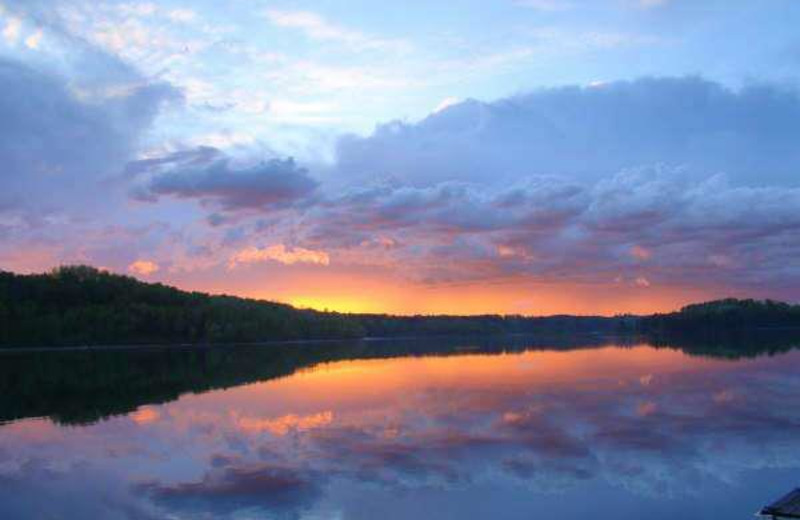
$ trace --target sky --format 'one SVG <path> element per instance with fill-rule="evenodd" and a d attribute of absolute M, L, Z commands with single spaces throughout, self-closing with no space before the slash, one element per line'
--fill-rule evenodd
<path fill-rule="evenodd" d="M 318 309 L 402 313 L 606 314 L 671 310 L 693 301 L 729 296 L 800 300 L 800 7 L 798 0 L 479 0 L 380 2 L 330 0 L 275 2 L 267 0 L 124 2 L 101 0 L 0 0 L 0 269 L 28 273 L 76 262 L 190 289 L 276 300 Z"/>

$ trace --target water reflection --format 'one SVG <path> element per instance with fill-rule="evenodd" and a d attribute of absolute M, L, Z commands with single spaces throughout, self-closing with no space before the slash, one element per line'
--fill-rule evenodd
<path fill-rule="evenodd" d="M 224 379 L 214 362 L 202 356 L 170 365 L 194 382 L 187 387 L 157 370 L 149 379 L 164 382 L 137 408 L 133 396 L 124 403 L 136 411 L 85 426 L 63 426 L 49 419 L 21 419 L 0 428 L 0 518 L 62 517 L 75 518 L 526 518 L 749 518 L 760 506 L 796 485 L 800 460 L 800 351 L 733 361 L 643 345 L 578 347 L 562 344 L 557 350 L 531 350 L 521 346 L 486 345 L 472 350 L 440 343 L 439 352 L 417 342 L 409 344 L 319 346 L 288 352 L 255 353 L 236 362 L 237 353 L 207 351 L 204 356 L 223 356 L 222 366 L 237 366 Z M 68 415 L 50 395 L 44 402 L 30 398 L 41 413 L 63 421 Z M 174 399 L 180 393 L 248 382 L 239 386 Z M 253 367 L 253 356 L 270 356 L 271 367 Z M 95 409 L 84 418 L 122 411 L 124 407 Z M 202 382 L 203 369 L 214 380 Z M 147 364 L 132 362 L 138 373 Z M 399 356 L 417 349 L 417 356 Z"/>
<path fill-rule="evenodd" d="M 470 338 L 425 338 L 390 341 L 347 341 L 238 346 L 213 348 L 191 348 L 87 349 L 32 351 L 0 351 L 0 423 L 21 418 L 47 416 L 61 424 L 87 424 L 115 415 L 130 413 L 143 404 L 162 403 L 176 399 L 184 393 L 195 393 L 287 376 L 299 369 L 320 363 L 346 359 L 360 359 L 439 355 L 458 355 L 472 351 L 487 353 L 519 352 L 536 349 L 571 349 L 620 343 L 601 336 L 579 337 L 566 336 L 535 339 L 523 336 Z"/>

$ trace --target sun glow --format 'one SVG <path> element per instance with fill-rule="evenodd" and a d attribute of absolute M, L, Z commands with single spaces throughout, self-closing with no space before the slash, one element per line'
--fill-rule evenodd
<path fill-rule="evenodd" d="M 317 296 L 300 296 L 298 297 L 289 299 L 288 303 L 299 308 L 346 313 L 374 313 L 381 312 L 381 303 L 364 299 L 335 297 Z"/>
<path fill-rule="evenodd" d="M 288 287 L 286 293 L 260 292 L 250 295 L 265 299 L 277 299 L 301 308 L 348 313 L 381 313 L 411 315 L 418 314 L 423 315 L 440 314 L 463 315 L 500 314 L 514 315 L 591 314 L 610 315 L 622 313 L 648 313 L 674 310 L 687 303 L 713 298 L 712 294 L 694 289 L 674 287 L 663 288 L 637 283 L 627 287 L 601 285 L 551 284 L 533 283 L 525 280 L 492 284 L 425 285 L 382 282 L 356 277 L 345 279 L 334 277 L 330 279 L 321 277 L 315 287 L 306 287 L 308 283 L 300 283 L 301 287 Z"/>

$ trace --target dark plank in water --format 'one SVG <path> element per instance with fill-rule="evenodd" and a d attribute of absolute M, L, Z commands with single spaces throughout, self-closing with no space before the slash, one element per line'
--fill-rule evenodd
<path fill-rule="evenodd" d="M 761 515 L 770 516 L 777 518 L 800 518 L 800 488 L 797 488 L 772 504 L 764 508 L 760 513 Z"/>

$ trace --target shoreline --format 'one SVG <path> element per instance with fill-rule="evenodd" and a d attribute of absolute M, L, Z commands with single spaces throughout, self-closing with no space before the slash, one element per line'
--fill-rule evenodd
<path fill-rule="evenodd" d="M 664 335 L 634 331 L 623 333 L 614 333 L 598 331 L 578 332 L 521 332 L 470 334 L 444 334 L 385 336 L 370 336 L 342 338 L 268 340 L 253 342 L 219 343 L 151 343 L 143 344 L 48 346 L 26 347 L 0 346 L 0 356 L 21 353 L 72 352 L 148 350 L 201 350 L 219 348 L 258 347 L 323 344 L 346 343 L 375 343 L 396 341 L 473 339 L 482 338 L 519 338 L 523 337 L 544 339 L 568 336 L 580 338 L 638 338 L 663 339 Z M 787 326 L 785 327 L 757 327 L 736 331 L 740 333 L 759 333 L 800 331 L 800 326 Z M 668 336 L 679 340 L 681 334 Z"/>
<path fill-rule="evenodd" d="M 304 339 L 286 340 L 270 340 L 255 342 L 233 343 L 168 343 L 109 345 L 64 346 L 16 347 L 0 346 L 0 356 L 14 353 L 27 352 L 79 352 L 124 350 L 199 350 L 217 348 L 258 347 L 342 343 L 375 343 L 395 341 L 447 339 L 522 337 L 535 337 L 544 338 L 568 335 L 578 337 L 605 337 L 609 338 L 622 337 L 636 337 L 640 335 L 633 333 L 629 335 L 609 334 L 598 332 L 570 332 L 568 333 L 508 333 L 462 334 L 421 335 L 399 336 L 369 336 L 353 338 Z"/>

